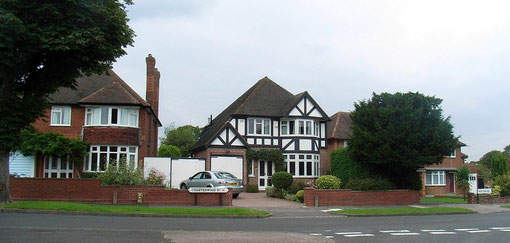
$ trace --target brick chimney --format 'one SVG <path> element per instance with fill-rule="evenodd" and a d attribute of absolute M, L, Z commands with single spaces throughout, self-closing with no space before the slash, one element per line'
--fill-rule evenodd
<path fill-rule="evenodd" d="M 146 57 L 147 71 L 146 96 L 146 100 L 152 107 L 157 117 L 158 116 L 159 100 L 159 87 L 160 73 L 156 67 L 155 69 L 155 64 L 156 62 L 154 57 L 150 54 Z"/>

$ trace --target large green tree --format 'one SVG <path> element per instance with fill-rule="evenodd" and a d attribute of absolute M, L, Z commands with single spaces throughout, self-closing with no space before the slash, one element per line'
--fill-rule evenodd
<path fill-rule="evenodd" d="M 199 138 L 201 134 L 202 129 L 197 126 L 187 125 L 176 127 L 173 124 L 165 128 L 165 137 L 161 139 L 161 144 L 173 145 L 179 148 L 181 152 L 181 156 L 186 157 L 190 156 L 191 154 L 190 148 L 196 143 Z"/>
<path fill-rule="evenodd" d="M 457 140 L 452 131 L 453 127 L 448 118 L 444 117 L 440 106 L 442 99 L 417 93 L 390 93 L 373 94 L 372 98 L 355 104 L 355 109 L 351 114 L 352 122 L 352 134 L 349 145 L 354 160 L 363 164 L 373 176 L 379 176 L 384 177 L 391 181 L 399 188 L 421 188 L 421 183 L 416 170 L 424 166 L 441 163 L 444 157 L 451 154 L 451 150 L 455 149 Z"/>
<path fill-rule="evenodd" d="M 26 128 L 39 117 L 43 115 L 44 110 L 47 106 L 48 95 L 55 92 L 59 87 L 76 87 L 75 79 L 81 75 L 86 75 L 105 72 L 117 58 L 125 54 L 124 48 L 133 43 L 134 33 L 128 24 L 125 6 L 131 4 L 131 0 L 122 1 L 116 0 L 62 0 L 58 1 L 42 0 L 38 1 L 20 0 L 1 0 L 0 5 L 0 140 L 0 203 L 10 201 L 8 182 L 8 163 L 9 153 L 19 144 L 21 131 Z"/>
<path fill-rule="evenodd" d="M 495 158 L 501 155 L 501 151 L 493 150 L 489 152 L 488 152 L 482 156 L 478 162 L 478 163 L 483 165 L 489 169 L 493 168 L 492 167 L 491 161 Z"/>
<path fill-rule="evenodd" d="M 497 151 L 499 152 L 491 158 L 490 163 L 491 164 L 490 171 L 491 169 L 491 174 L 494 178 L 501 175 L 506 174 L 509 172 L 507 158 L 504 154 L 505 153 Z"/>

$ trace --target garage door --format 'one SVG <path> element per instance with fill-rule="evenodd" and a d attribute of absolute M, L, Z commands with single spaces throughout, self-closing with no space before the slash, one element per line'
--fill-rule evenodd
<path fill-rule="evenodd" d="M 229 172 L 236 176 L 238 178 L 243 179 L 243 157 L 239 156 L 240 157 L 230 156 L 211 156 L 211 170 L 216 171 L 224 171 Z"/>

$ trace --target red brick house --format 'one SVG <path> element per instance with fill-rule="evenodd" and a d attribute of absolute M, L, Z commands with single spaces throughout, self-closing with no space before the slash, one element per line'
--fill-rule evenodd
<path fill-rule="evenodd" d="M 442 164 L 428 166 L 418 171 L 422 177 L 423 185 L 422 195 L 432 195 L 452 193 L 462 193 L 455 184 L 455 173 L 459 167 L 463 166 L 467 157 L 468 156 L 461 152 L 461 147 L 466 146 L 463 142 L 458 142 L 457 147 L 452 153 L 451 155 L 444 158 Z M 352 121 L 350 117 L 350 112 L 338 112 L 329 118 L 332 120 L 328 123 L 327 142 L 328 140 L 328 152 L 330 156 L 332 151 L 340 147 L 347 147 L 349 137 L 351 134 L 351 129 Z M 330 159 L 328 156 L 328 161 L 330 165 Z"/>
<path fill-rule="evenodd" d="M 101 75 L 82 76 L 76 80 L 77 86 L 76 90 L 64 88 L 49 96 L 51 108 L 47 109 L 44 117 L 36 121 L 33 125 L 38 132 L 54 132 L 62 134 L 68 138 L 79 138 L 89 144 L 89 150 L 81 166 L 74 166 L 68 159 L 40 154 L 35 155 L 34 159 L 21 162 L 17 158 L 10 159 L 11 172 L 33 170 L 33 174 L 24 174 L 30 177 L 59 178 L 77 178 L 83 172 L 97 172 L 104 171 L 110 162 L 117 161 L 123 159 L 138 166 L 143 166 L 143 157 L 157 156 L 158 134 L 158 127 L 162 126 L 158 118 L 160 73 L 155 66 L 155 58 L 150 55 L 146 58 L 147 68 L 147 80 L 146 101 L 142 98 L 111 69 Z"/>
<path fill-rule="evenodd" d="M 231 172 L 239 178 L 242 178 L 245 185 L 258 185 L 259 189 L 264 190 L 266 186 L 272 186 L 271 177 L 275 170 L 274 161 L 247 161 L 245 152 L 249 149 L 279 149 L 284 157 L 284 167 L 297 180 L 310 181 L 325 173 L 327 159 L 326 124 L 329 119 L 327 115 L 306 91 L 295 95 L 286 90 L 265 76 L 230 105 L 206 126 L 201 137 L 192 148 L 194 157 L 206 158 L 206 170 L 223 170 Z"/>

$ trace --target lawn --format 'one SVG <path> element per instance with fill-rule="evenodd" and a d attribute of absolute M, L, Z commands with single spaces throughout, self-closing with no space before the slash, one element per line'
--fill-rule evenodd
<path fill-rule="evenodd" d="M 468 202 L 462 198 L 444 197 L 423 197 L 419 199 L 421 203 L 428 203 L 447 204 L 465 204 Z"/>
<path fill-rule="evenodd" d="M 434 214 L 449 213 L 468 212 L 472 212 L 471 210 L 462 208 L 446 207 L 422 208 L 407 207 L 405 208 L 387 208 L 365 209 L 350 209 L 330 212 L 335 214 L 356 215 L 391 215 L 412 214 Z"/>
<path fill-rule="evenodd" d="M 59 210 L 68 211 L 91 212 L 119 213 L 142 214 L 153 214 L 188 215 L 224 215 L 231 216 L 235 215 L 244 216 L 250 215 L 257 216 L 268 215 L 268 212 L 264 211 L 242 208 L 189 208 L 167 207 L 132 206 L 118 205 L 109 205 L 89 204 L 83 203 L 61 202 L 33 201 L 27 201 L 23 202 L 15 202 L 1 205 L 0 208 L 29 209 L 46 210 Z"/>
<path fill-rule="evenodd" d="M 504 206 L 500 206 L 506 208 L 510 208 L 510 205 L 502 205 Z"/>

